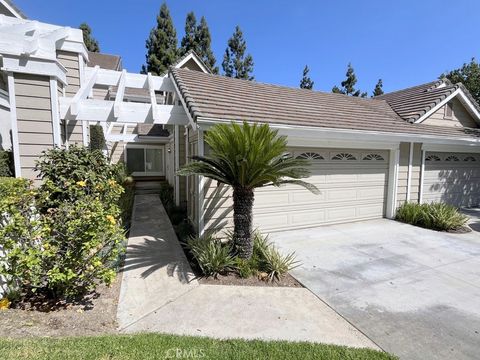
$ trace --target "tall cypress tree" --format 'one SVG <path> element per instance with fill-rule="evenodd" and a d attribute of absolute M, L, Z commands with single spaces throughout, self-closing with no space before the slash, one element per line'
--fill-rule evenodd
<path fill-rule="evenodd" d="M 173 64 L 176 61 L 178 52 L 177 47 L 177 42 L 176 31 L 173 24 L 167 4 L 163 3 L 161 6 L 157 20 L 157 25 L 151 31 L 149 37 L 146 42 L 147 53 L 146 56 L 146 65 L 142 65 L 142 73 L 150 72 L 155 75 L 160 75 L 166 72 L 169 66 Z"/>
<path fill-rule="evenodd" d="M 384 94 L 383 87 L 383 83 L 382 79 L 379 79 L 373 91 L 373 97 L 378 96 Z"/>
<path fill-rule="evenodd" d="M 84 23 L 80 24 L 79 29 L 81 29 L 83 33 L 83 40 L 86 47 L 88 51 L 93 52 L 100 52 L 100 49 L 98 41 L 91 35 L 92 31 L 90 27 L 87 23 Z"/>
<path fill-rule="evenodd" d="M 253 71 L 253 59 L 250 54 L 246 55 L 246 42 L 243 37 L 243 33 L 237 24 L 233 35 L 228 41 L 228 45 L 225 51 L 222 67 L 224 71 L 225 76 L 248 80 L 253 80 L 254 78 L 251 74 Z"/>
<path fill-rule="evenodd" d="M 200 24 L 196 27 L 196 32 L 198 48 L 197 53 L 207 66 L 209 66 L 213 73 L 217 74 L 219 71 L 218 67 L 215 65 L 216 61 L 215 57 L 211 48 L 211 37 L 208 25 L 204 16 L 201 17 Z"/>
<path fill-rule="evenodd" d="M 181 47 L 179 50 L 181 56 L 185 55 L 189 51 L 193 49 L 196 53 L 198 49 L 197 36 L 197 23 L 196 18 L 194 12 L 188 12 L 185 22 L 185 34 L 181 41 Z"/>
<path fill-rule="evenodd" d="M 313 89 L 314 82 L 311 79 L 308 74 L 309 74 L 309 69 L 307 65 L 305 65 L 305 67 L 303 71 L 303 75 L 301 80 L 300 83 L 300 88 L 305 89 Z"/>
<path fill-rule="evenodd" d="M 332 93 L 338 93 L 356 97 L 366 97 L 367 93 L 360 90 L 355 89 L 355 87 L 357 80 L 354 69 L 349 62 L 347 69 L 346 76 L 345 80 L 341 82 L 341 88 L 335 85 L 332 89 Z"/>

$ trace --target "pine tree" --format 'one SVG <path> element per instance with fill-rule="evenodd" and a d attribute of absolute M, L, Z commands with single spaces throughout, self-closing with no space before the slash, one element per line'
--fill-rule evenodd
<path fill-rule="evenodd" d="M 228 46 L 225 51 L 222 67 L 224 71 L 225 76 L 241 79 L 252 80 L 255 78 L 250 74 L 253 72 L 253 57 L 249 54 L 245 56 L 246 48 L 246 42 L 243 37 L 243 34 L 239 26 L 237 25 L 234 33 L 228 41 Z"/>
<path fill-rule="evenodd" d="M 166 72 L 171 65 L 177 60 L 178 53 L 176 32 L 166 3 L 162 3 L 157 20 L 157 25 L 151 31 L 149 37 L 146 42 L 147 53 L 146 56 L 146 65 L 142 65 L 142 73 L 150 72 L 155 75 L 160 75 Z"/>
<path fill-rule="evenodd" d="M 211 49 L 211 37 L 208 25 L 204 16 L 201 17 L 200 24 L 197 26 L 196 33 L 198 48 L 197 53 L 207 66 L 209 66 L 213 73 L 217 74 L 219 71 L 218 67 L 215 65 L 216 61 L 215 57 Z"/>
<path fill-rule="evenodd" d="M 179 50 L 181 56 L 185 55 L 188 51 L 193 50 L 196 52 L 198 51 L 197 34 L 197 23 L 196 18 L 194 12 L 188 12 L 185 22 L 185 34 L 181 41 L 181 47 Z"/>
<path fill-rule="evenodd" d="M 460 82 L 466 87 L 477 102 L 477 104 L 480 104 L 480 63 L 475 60 L 477 59 L 472 58 L 470 63 L 464 63 L 462 67 L 441 75 L 440 78 L 445 77 L 454 83 Z"/>
<path fill-rule="evenodd" d="M 91 35 L 92 31 L 90 27 L 87 23 L 84 23 L 80 24 L 79 29 L 81 29 L 83 33 L 83 40 L 86 47 L 88 51 L 93 52 L 100 52 L 100 49 L 98 41 Z"/>
<path fill-rule="evenodd" d="M 332 89 L 332 93 L 338 93 L 350 96 L 359 97 L 366 97 L 367 93 L 360 90 L 355 89 L 355 87 L 357 80 L 354 69 L 349 62 L 346 74 L 346 79 L 341 82 L 341 88 L 335 85 Z"/>
<path fill-rule="evenodd" d="M 313 89 L 314 81 L 312 81 L 308 74 L 309 74 L 309 69 L 307 65 L 305 65 L 305 67 L 303 71 L 303 75 L 301 80 L 300 83 L 300 88 L 305 89 Z"/>
<path fill-rule="evenodd" d="M 383 83 L 382 79 L 379 79 L 374 89 L 373 93 L 373 97 L 382 95 L 383 93 L 384 95 L 383 87 Z"/>

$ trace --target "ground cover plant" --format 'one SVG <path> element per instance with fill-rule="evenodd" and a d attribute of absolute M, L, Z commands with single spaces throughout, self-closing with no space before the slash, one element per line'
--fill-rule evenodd
<path fill-rule="evenodd" d="M 443 231 L 454 231 L 462 229 L 466 224 L 468 220 L 468 217 L 460 212 L 456 207 L 443 203 L 427 203 L 421 204 L 410 202 L 406 202 L 397 209 L 396 220 L 417 226 L 434 230 Z"/>

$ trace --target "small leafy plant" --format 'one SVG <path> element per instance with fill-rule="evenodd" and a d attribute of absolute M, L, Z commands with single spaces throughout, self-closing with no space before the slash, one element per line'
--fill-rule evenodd
<path fill-rule="evenodd" d="M 202 238 L 192 237 L 187 241 L 186 246 L 198 264 L 202 272 L 206 276 L 212 276 L 216 278 L 220 274 L 225 274 L 229 271 L 235 268 L 235 260 L 231 253 L 231 247 L 229 243 L 222 243 L 222 241 L 212 236 L 206 236 Z"/>
<path fill-rule="evenodd" d="M 443 203 L 436 202 L 421 204 L 410 202 L 406 202 L 397 209 L 396 220 L 413 225 L 439 231 L 448 231 L 457 230 L 465 226 L 468 221 L 468 216 L 465 215 L 458 211 L 456 207 Z"/>

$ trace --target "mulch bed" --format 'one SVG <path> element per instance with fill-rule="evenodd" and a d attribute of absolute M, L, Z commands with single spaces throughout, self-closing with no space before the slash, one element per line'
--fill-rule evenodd
<path fill-rule="evenodd" d="M 198 278 L 199 283 L 209 285 L 221 285 L 244 286 L 253 286 L 276 287 L 297 287 L 299 288 L 304 287 L 290 275 L 288 274 L 280 278 L 279 280 L 269 281 L 262 280 L 256 277 L 242 278 L 235 273 L 231 273 L 226 275 L 219 275 L 216 279 L 212 277 L 204 278 Z"/>
<path fill-rule="evenodd" d="M 54 311 L 44 306 L 43 311 L 31 310 L 40 308 L 37 306 L 33 307 L 28 304 L 20 304 L 15 308 L 0 311 L 0 337 L 14 338 L 35 337 L 54 337 L 77 336 L 86 336 L 117 333 L 116 314 L 122 274 L 120 273 L 114 283 L 109 287 L 103 285 L 98 287 L 97 292 L 90 295 L 83 302 L 75 304 L 60 304 Z"/>

